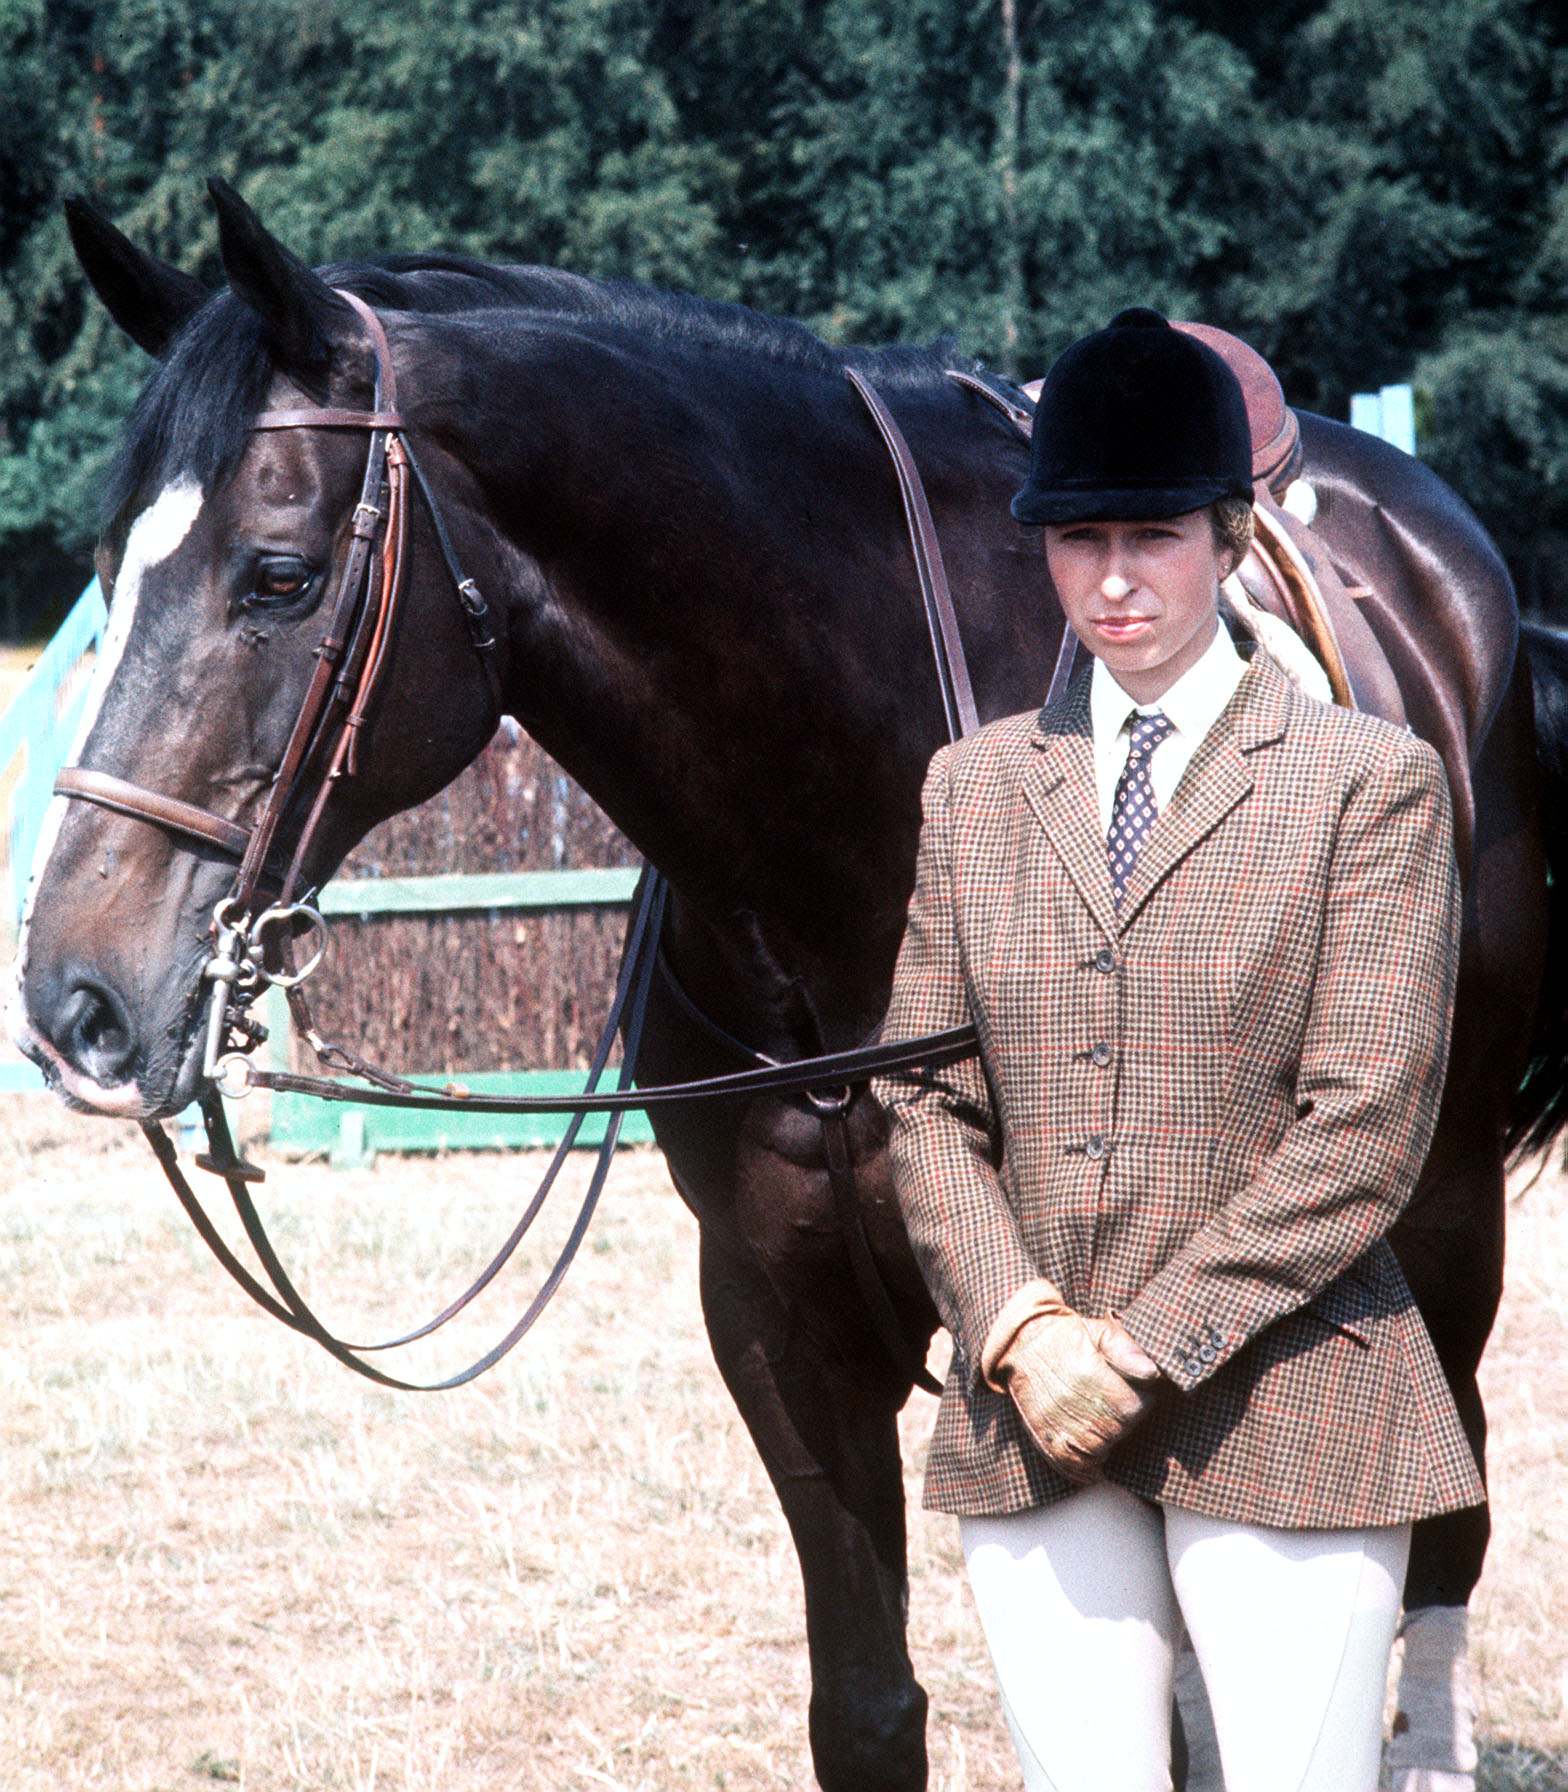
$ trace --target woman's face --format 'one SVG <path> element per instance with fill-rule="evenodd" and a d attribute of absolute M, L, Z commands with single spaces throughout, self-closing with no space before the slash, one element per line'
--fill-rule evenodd
<path fill-rule="evenodd" d="M 1208 648 L 1216 631 L 1219 583 L 1234 567 L 1234 554 L 1217 546 L 1208 508 L 1166 519 L 1139 521 L 1087 521 L 1045 526 L 1044 537 L 1049 570 L 1069 622 L 1085 646 L 1106 665 L 1123 689 L 1141 704 L 1156 701 Z"/>

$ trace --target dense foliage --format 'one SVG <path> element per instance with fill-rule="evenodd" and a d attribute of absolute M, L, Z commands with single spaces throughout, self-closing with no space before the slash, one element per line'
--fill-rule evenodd
<path fill-rule="evenodd" d="M 916 339 L 951 333 L 1002 369 L 1037 373 L 1071 336 L 1135 300 L 1236 328 L 1274 360 L 1294 402 L 1344 417 L 1351 391 L 1413 377 L 1425 455 L 1471 499 L 1507 549 L 1529 597 L 1568 609 L 1568 16 L 1557 0 L 1064 0 L 405 0 L 0 0 L 0 630 L 80 582 L 95 527 L 95 490 L 143 364 L 86 295 L 66 243 L 58 197 L 83 189 L 140 240 L 197 273 L 217 278 L 201 176 L 224 173 L 307 258 L 438 247 L 637 277 L 798 316 L 836 340 Z"/>

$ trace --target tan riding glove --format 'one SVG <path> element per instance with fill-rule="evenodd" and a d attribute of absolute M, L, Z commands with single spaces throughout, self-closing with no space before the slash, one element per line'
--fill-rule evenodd
<path fill-rule="evenodd" d="M 1063 1477 L 1081 1487 L 1098 1479 L 1103 1458 L 1153 1407 L 1159 1368 L 1114 1318 L 1084 1318 L 1068 1306 L 1054 1285 L 1044 1279 L 1025 1285 L 1006 1303 L 987 1337 L 982 1353 L 982 1370 L 988 1385 L 1009 1395 L 1036 1445 Z"/>

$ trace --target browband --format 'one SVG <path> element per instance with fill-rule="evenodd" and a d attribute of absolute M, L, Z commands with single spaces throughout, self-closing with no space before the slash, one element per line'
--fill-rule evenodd
<path fill-rule="evenodd" d="M 307 427 L 401 430 L 407 427 L 405 419 L 397 412 L 318 408 L 299 409 L 262 412 L 249 423 L 248 428 L 260 431 Z"/>

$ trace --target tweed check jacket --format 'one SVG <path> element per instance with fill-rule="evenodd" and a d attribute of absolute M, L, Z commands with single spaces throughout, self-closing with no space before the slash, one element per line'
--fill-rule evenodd
<path fill-rule="evenodd" d="M 1446 1062 L 1458 944 L 1458 894 L 1446 784 L 1436 753 L 1396 727 L 1305 698 L 1260 650 L 1160 815 L 1116 911 L 1095 800 L 1087 675 L 1052 709 L 997 722 L 935 755 L 927 779 L 917 875 L 884 1038 L 906 1037 L 974 1020 L 982 1040 L 979 1060 L 880 1080 L 899 1195 L 918 1260 L 956 1346 L 930 1450 L 925 1504 L 965 1516 L 1017 1512 L 1073 1491 L 1032 1445 L 1009 1399 L 984 1384 L 980 1350 L 996 1314 L 1022 1285 L 1044 1274 L 1086 1315 L 1114 1312 L 1164 1372 L 1157 1408 L 1108 1458 L 1106 1477 L 1140 1495 L 1226 1519 L 1294 1528 L 1381 1525 L 1477 1503 L 1484 1493 L 1429 1338 L 1384 1234 L 1408 1199 L 1431 1139 Z"/>

